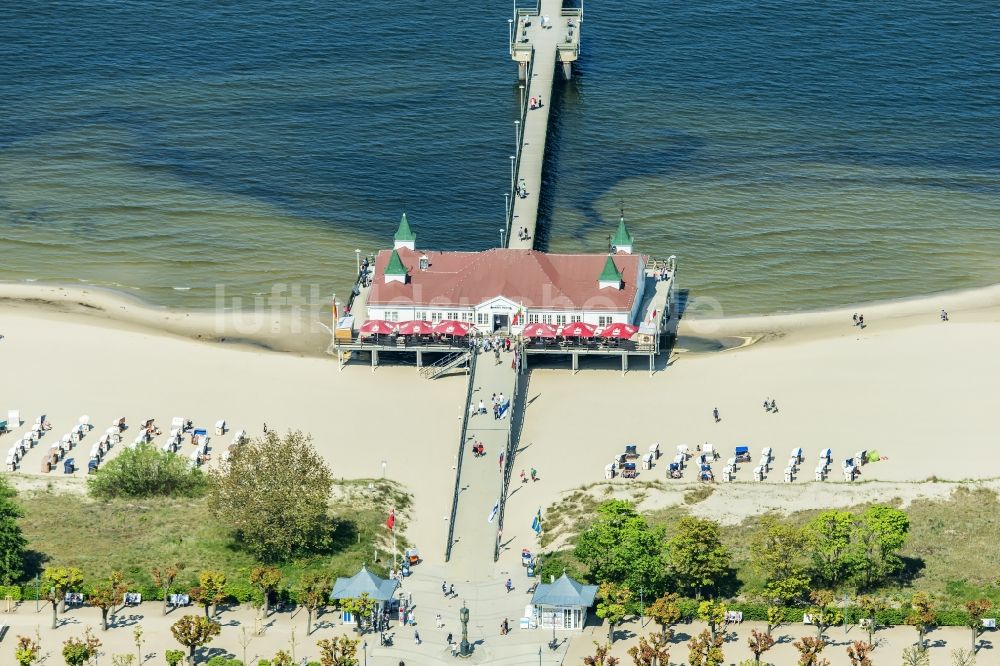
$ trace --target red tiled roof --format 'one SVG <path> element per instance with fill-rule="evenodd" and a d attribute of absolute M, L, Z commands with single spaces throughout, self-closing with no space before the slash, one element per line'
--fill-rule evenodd
<path fill-rule="evenodd" d="M 374 305 L 402 305 L 471 307 L 498 296 L 535 308 L 560 310 L 631 311 L 637 292 L 636 278 L 643 258 L 639 255 L 617 254 L 613 259 L 623 278 L 623 289 L 599 288 L 598 281 L 607 260 L 606 254 L 563 255 L 516 249 L 493 249 L 482 252 L 455 252 L 415 251 L 401 248 L 396 251 L 410 274 L 406 283 L 384 281 L 384 271 L 393 251 L 384 249 L 376 256 L 374 276 L 367 303 Z M 429 269 L 419 271 L 419 258 L 423 255 L 429 258 Z"/>

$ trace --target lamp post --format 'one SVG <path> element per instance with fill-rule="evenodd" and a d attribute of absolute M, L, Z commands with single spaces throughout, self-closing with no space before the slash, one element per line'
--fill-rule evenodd
<path fill-rule="evenodd" d="M 355 251 L 356 255 L 356 262 L 357 272 L 359 276 L 360 274 L 360 249 L 356 249 Z"/>
<path fill-rule="evenodd" d="M 542 649 L 540 646 L 538 651 L 539 661 L 539 666 L 541 666 L 542 662 Z"/>
<path fill-rule="evenodd" d="M 512 54 L 513 48 L 513 18 L 508 18 L 509 30 L 509 54 Z"/>
<path fill-rule="evenodd" d="M 505 221 L 505 225 L 511 221 L 511 205 L 510 201 L 511 193 L 505 193 L 505 215 L 506 213 Z"/>
<path fill-rule="evenodd" d="M 515 135 L 517 150 L 519 151 L 521 146 L 520 127 L 519 129 L 520 124 L 520 120 L 514 120 L 515 128 Z"/>
<path fill-rule="evenodd" d="M 460 621 L 462 625 L 462 639 L 460 645 L 460 656 L 467 657 L 471 655 L 471 646 L 468 641 L 467 627 L 469 619 L 469 611 L 463 600 L 463 606 L 460 610 Z"/>
<path fill-rule="evenodd" d="M 363 644 L 364 664 L 364 666 L 367 666 L 367 644 L 366 640 Z"/>
<path fill-rule="evenodd" d="M 504 242 L 505 229 L 501 227 L 500 232 L 500 246 L 501 248 L 505 247 Z"/>
<path fill-rule="evenodd" d="M 525 85 L 523 83 L 519 85 L 520 93 L 520 114 L 522 118 L 524 115 L 525 90 Z"/>
<path fill-rule="evenodd" d="M 511 179 L 510 192 L 514 193 L 515 189 L 515 159 L 516 159 L 515 155 L 510 155 L 509 157 L 511 164 Z"/>

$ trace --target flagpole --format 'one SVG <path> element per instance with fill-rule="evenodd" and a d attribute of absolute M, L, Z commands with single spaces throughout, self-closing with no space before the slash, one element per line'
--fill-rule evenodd
<path fill-rule="evenodd" d="M 395 523 L 394 521 L 392 533 L 393 539 L 393 569 L 396 569 L 397 558 L 396 541 L 396 536 Z"/>

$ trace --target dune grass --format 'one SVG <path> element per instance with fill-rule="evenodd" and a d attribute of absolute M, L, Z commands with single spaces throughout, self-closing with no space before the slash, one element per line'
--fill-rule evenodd
<path fill-rule="evenodd" d="M 186 567 L 177 582 L 181 585 L 193 584 L 200 569 L 223 570 L 231 580 L 246 579 L 251 568 L 260 563 L 238 547 L 227 529 L 211 515 L 205 499 L 98 500 L 53 489 L 21 493 L 17 499 L 26 512 L 21 524 L 31 552 L 29 577 L 46 565 L 80 567 L 89 582 L 105 578 L 113 570 L 121 570 L 138 585 L 151 583 L 151 568 L 183 563 Z M 334 576 L 354 574 L 363 562 L 383 571 L 386 561 L 391 563 L 390 543 L 385 526 L 387 507 L 395 506 L 400 518 L 410 505 L 410 497 L 393 481 L 338 481 L 330 513 L 336 524 L 331 544 L 323 553 L 297 558 L 280 566 L 288 583 L 294 583 L 304 572 L 321 570 Z M 397 534 L 398 549 L 407 546 L 404 536 Z M 381 563 L 373 562 L 376 549 L 381 552 Z"/>

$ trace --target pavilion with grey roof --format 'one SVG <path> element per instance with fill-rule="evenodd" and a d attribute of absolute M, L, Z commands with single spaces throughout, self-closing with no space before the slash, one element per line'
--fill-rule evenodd
<path fill-rule="evenodd" d="M 539 584 L 531 599 L 537 626 L 546 629 L 582 630 L 586 622 L 588 610 L 593 604 L 598 588 L 594 585 L 584 585 L 572 579 L 564 572 L 559 579 L 549 584 Z"/>
<path fill-rule="evenodd" d="M 383 605 L 391 601 L 395 592 L 399 585 L 398 581 L 390 579 L 382 579 L 367 569 L 366 565 L 363 565 L 361 571 L 349 578 L 340 577 L 336 579 L 330 598 L 336 600 L 360 598 L 364 594 Z"/>

